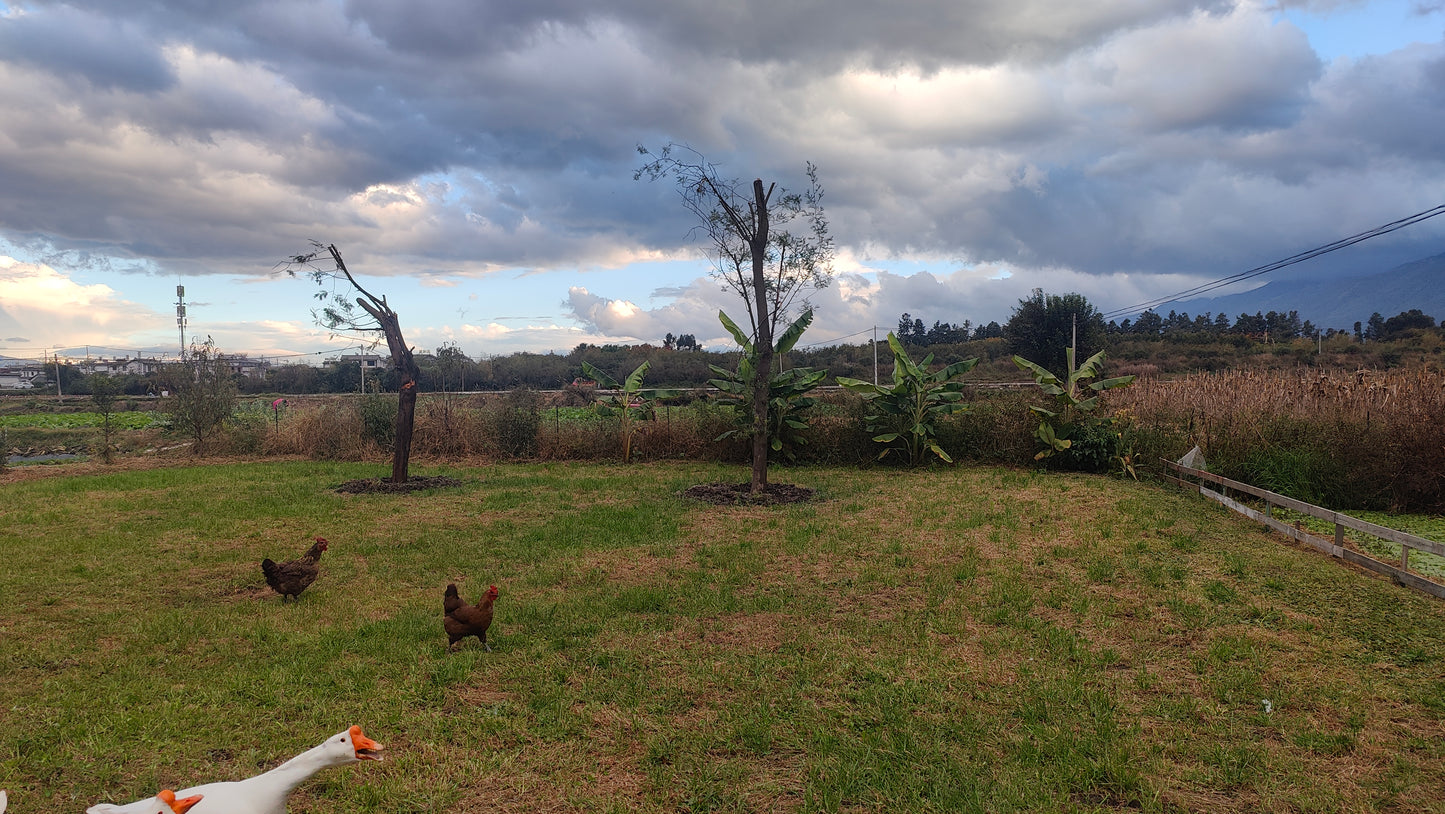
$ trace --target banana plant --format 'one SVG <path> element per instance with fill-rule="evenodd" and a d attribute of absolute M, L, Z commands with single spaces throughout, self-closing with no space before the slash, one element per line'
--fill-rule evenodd
<path fill-rule="evenodd" d="M 975 368 L 978 358 L 956 362 L 929 373 L 927 369 L 934 361 L 931 353 L 918 363 L 914 363 L 896 336 L 890 332 L 886 338 L 894 357 L 893 382 L 890 387 L 845 377 L 837 377 L 838 384 L 860 394 L 873 413 L 864 416 L 870 432 L 886 430 L 873 437 L 873 441 L 887 445 L 878 456 L 879 461 L 894 452 L 905 455 L 910 466 L 920 465 L 930 453 L 950 464 L 954 460 L 937 444 L 936 423 L 940 417 L 970 409 L 962 401 L 964 384 L 953 379 Z"/>
<path fill-rule="evenodd" d="M 1032 375 L 1036 383 L 1044 393 L 1054 399 L 1056 410 L 1034 405 L 1028 408 L 1042 419 L 1034 434 L 1042 447 L 1034 460 L 1042 460 L 1073 448 L 1074 436 L 1090 434 L 1108 421 L 1092 416 L 1103 391 L 1132 384 L 1136 377 L 1129 375 L 1091 381 L 1102 374 L 1106 352 L 1100 350 L 1079 366 L 1075 366 L 1075 349 L 1071 347 L 1065 349 L 1069 378 L 1063 379 L 1039 365 L 1016 355 L 1012 358 L 1016 366 Z"/>
<path fill-rule="evenodd" d="M 818 401 L 808 395 L 827 375 L 827 371 L 804 368 L 795 368 L 769 376 L 768 430 L 769 448 L 791 458 L 793 447 L 807 444 L 801 432 L 808 426 L 802 415 Z M 752 385 L 756 371 L 756 348 L 750 339 L 735 322 L 724 313 L 719 311 L 719 320 L 744 350 L 736 372 L 714 365 L 708 366 L 719 378 L 709 380 L 709 384 L 718 389 L 720 402 L 733 411 L 744 426 L 724 432 L 716 440 L 751 435 Z M 794 347 L 813 319 L 813 311 L 807 310 L 783 331 L 774 347 L 774 354 L 784 354 Z"/>
<path fill-rule="evenodd" d="M 584 360 L 581 366 L 585 375 L 597 382 L 599 389 L 610 391 L 595 402 L 595 408 L 601 416 L 619 416 L 623 447 L 624 462 L 630 462 L 634 424 L 638 417 L 656 413 L 653 401 L 677 396 L 682 391 L 656 388 L 642 389 L 643 378 L 650 367 L 650 362 L 644 361 L 622 382 L 617 381 L 604 372 Z"/>

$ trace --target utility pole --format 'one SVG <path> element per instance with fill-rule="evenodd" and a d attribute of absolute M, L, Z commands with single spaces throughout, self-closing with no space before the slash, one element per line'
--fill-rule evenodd
<path fill-rule="evenodd" d="M 181 359 L 184 363 L 186 357 L 185 331 L 186 327 L 186 308 L 184 302 L 184 286 L 178 284 L 176 288 L 177 300 L 176 308 L 177 324 L 179 329 L 180 341 L 180 349 Z"/>
<path fill-rule="evenodd" d="M 873 383 L 876 387 L 878 383 L 878 358 L 877 335 L 877 328 L 876 324 L 873 328 L 872 350 L 873 348 Z"/>

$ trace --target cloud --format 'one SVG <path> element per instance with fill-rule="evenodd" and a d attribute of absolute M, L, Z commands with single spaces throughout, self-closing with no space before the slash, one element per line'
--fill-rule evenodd
<path fill-rule="evenodd" d="M 1082 293 L 1101 311 L 1125 306 L 1198 285 L 1203 279 L 1181 275 L 1162 275 L 1140 278 L 1123 275 L 1093 275 L 1066 269 L 1013 269 L 984 265 L 900 274 L 859 264 L 835 276 L 828 287 L 813 292 L 808 301 L 815 311 L 814 321 L 803 341 L 804 345 L 842 340 L 855 343 L 877 331 L 880 338 L 893 329 L 904 312 L 930 325 L 935 322 L 980 326 L 992 321 L 1003 323 L 1036 286 L 1052 293 Z M 746 328 L 745 308 L 734 293 L 720 289 L 711 279 L 699 278 L 690 285 L 670 292 L 673 301 L 648 309 L 578 287 L 571 288 L 566 308 L 585 329 L 615 342 L 631 340 L 658 343 L 665 334 L 693 333 L 704 345 L 716 348 L 735 344 L 716 319 L 718 310 L 727 312 Z"/>
<path fill-rule="evenodd" d="M 6 340 L 33 344 L 39 349 L 56 345 L 109 344 L 134 330 L 161 324 L 165 317 L 146 307 L 118 298 L 112 288 L 103 284 L 78 284 L 62 273 L 46 265 L 24 263 L 0 254 L 0 329 L 26 335 L 26 339 Z"/>
<path fill-rule="evenodd" d="M 835 241 L 858 264 L 824 295 L 814 330 L 897 318 L 889 311 L 949 306 L 958 320 L 1010 305 L 1035 285 L 1069 285 L 1105 296 L 1232 274 L 1433 206 L 1445 172 L 1434 136 L 1445 124 L 1445 44 L 1435 41 L 1368 58 L 1320 61 L 1303 30 L 1254 0 L 1016 0 L 801 3 L 794 0 L 616 0 L 514 4 L 421 0 L 402 5 L 382 0 L 206 3 L 141 0 L 78 0 L 10 7 L 0 19 L 0 241 L 45 246 L 51 269 L 267 277 L 276 261 L 319 240 L 336 243 L 365 275 L 426 278 L 432 291 L 474 281 L 503 290 L 520 276 L 618 269 L 698 254 L 692 222 L 670 184 L 633 181 L 637 145 L 692 144 L 726 175 L 802 188 L 804 161 L 818 164 Z M 571 341 L 575 332 L 620 341 L 659 341 L 667 332 L 718 335 L 716 310 L 737 308 L 710 280 L 659 279 L 656 303 L 608 295 L 609 282 L 556 292 L 576 326 L 486 329 L 488 342 Z M 1431 222 L 1359 249 L 1353 261 L 1439 253 L 1445 225 Z M 888 261 L 929 268 L 928 276 L 890 272 Z M 1011 269 L 1010 279 L 974 278 L 981 269 Z"/>

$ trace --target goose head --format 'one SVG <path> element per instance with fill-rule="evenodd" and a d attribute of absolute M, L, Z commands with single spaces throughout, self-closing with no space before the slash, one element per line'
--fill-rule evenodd
<path fill-rule="evenodd" d="M 184 798 L 177 798 L 173 790 L 163 789 L 153 797 L 122 806 L 110 804 L 99 804 L 86 809 L 86 814 L 184 814 L 202 800 L 203 795 L 194 795 Z M 3 814 L 3 806 L 0 806 L 0 814 Z"/>
<path fill-rule="evenodd" d="M 346 731 L 339 733 L 328 740 L 323 747 L 330 759 L 328 762 L 337 765 L 367 760 L 383 761 L 383 757 L 380 753 L 384 750 L 383 746 L 365 735 L 359 725 L 352 725 Z"/>
<path fill-rule="evenodd" d="M 155 796 L 158 801 L 167 807 L 159 810 L 155 814 L 184 814 L 202 800 L 203 795 L 194 795 L 184 798 L 177 798 L 175 793 L 169 789 L 163 789 Z"/>

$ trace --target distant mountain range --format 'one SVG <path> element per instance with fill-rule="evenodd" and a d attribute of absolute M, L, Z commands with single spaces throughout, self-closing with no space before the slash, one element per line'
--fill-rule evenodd
<path fill-rule="evenodd" d="M 1301 318 L 1322 329 L 1352 330 L 1355 322 L 1365 323 L 1376 311 L 1387 318 L 1412 309 L 1419 309 L 1439 322 L 1445 319 L 1445 253 L 1401 265 L 1384 272 L 1367 276 L 1321 280 L 1274 281 L 1245 293 L 1170 303 L 1154 310 L 1164 315 L 1173 310 L 1196 316 L 1208 312 L 1226 314 L 1232 322 L 1241 314 L 1298 311 Z"/>

